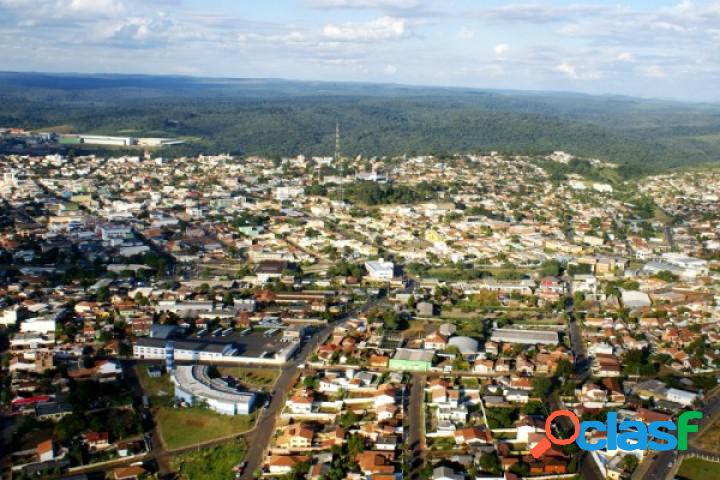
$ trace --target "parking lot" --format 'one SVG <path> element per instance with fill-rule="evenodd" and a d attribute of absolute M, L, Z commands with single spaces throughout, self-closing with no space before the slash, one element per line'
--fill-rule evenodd
<path fill-rule="evenodd" d="M 264 351 L 271 355 L 288 345 L 288 344 L 281 341 L 282 337 L 282 330 L 278 331 L 271 337 L 264 336 L 267 330 L 259 329 L 254 329 L 243 336 L 240 331 L 235 331 L 226 336 L 219 335 L 214 336 L 210 333 L 199 338 L 195 334 L 187 338 L 190 340 L 197 340 L 209 343 L 220 344 L 234 343 L 237 348 L 237 355 L 253 357 L 260 357 Z"/>

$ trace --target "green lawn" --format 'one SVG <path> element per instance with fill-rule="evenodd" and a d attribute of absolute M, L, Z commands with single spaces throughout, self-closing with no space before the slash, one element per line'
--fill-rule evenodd
<path fill-rule="evenodd" d="M 683 461 L 678 472 L 678 477 L 688 480 L 707 480 L 720 478 L 720 463 L 710 462 L 695 458 L 688 458 Z"/>
<path fill-rule="evenodd" d="M 232 367 L 223 366 L 218 368 L 218 370 L 222 376 L 232 376 L 242 383 L 247 385 L 265 387 L 271 388 L 275 383 L 280 373 L 279 369 L 266 368 Z"/>
<path fill-rule="evenodd" d="M 154 411 L 154 418 L 159 428 L 160 433 L 168 449 L 175 449 L 230 435 L 245 432 L 254 426 L 256 414 L 234 416 L 222 415 L 201 407 L 179 408 L 161 406 Z"/>
<path fill-rule="evenodd" d="M 244 460 L 246 453 L 246 446 L 243 442 L 233 441 L 224 445 L 185 454 L 176 457 L 172 464 L 174 470 L 179 474 L 179 478 L 183 480 L 231 480 L 235 477 L 231 468 Z"/>
<path fill-rule="evenodd" d="M 172 396 L 174 395 L 174 386 L 169 375 L 165 374 L 158 378 L 151 378 L 148 374 L 148 365 L 139 364 L 134 367 L 139 380 L 146 395 L 151 396 L 158 396 L 162 394 Z"/>

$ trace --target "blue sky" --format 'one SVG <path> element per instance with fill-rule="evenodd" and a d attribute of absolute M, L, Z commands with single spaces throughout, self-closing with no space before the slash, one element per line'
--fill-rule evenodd
<path fill-rule="evenodd" d="M 228 77 L 274 77 L 296 79 L 358 81 L 539 90 L 558 90 L 699 100 L 720 101 L 720 1 L 643 1 L 624 2 L 539 0 L 515 2 L 455 0 L 218 0 L 0 0 L 0 70 L 30 71 L 174 74 Z"/>

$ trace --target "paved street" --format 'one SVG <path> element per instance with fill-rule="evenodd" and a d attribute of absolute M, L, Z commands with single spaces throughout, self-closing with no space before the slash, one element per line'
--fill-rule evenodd
<path fill-rule="evenodd" d="M 424 391 L 426 378 L 423 374 L 416 373 L 412 375 L 410 392 L 408 402 L 407 413 L 409 429 L 408 430 L 407 443 L 410 457 L 409 461 L 410 469 L 410 478 L 413 479 L 417 478 L 419 469 L 422 467 L 426 445 L 425 438 L 424 411 L 423 407 L 424 403 Z"/>

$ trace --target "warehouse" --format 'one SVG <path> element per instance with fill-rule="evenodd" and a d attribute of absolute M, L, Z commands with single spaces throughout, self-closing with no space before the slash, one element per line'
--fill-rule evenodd
<path fill-rule="evenodd" d="M 428 350 L 411 349 L 403 348 L 398 348 L 395 353 L 395 355 L 389 362 L 389 368 L 394 370 L 409 371 L 428 371 L 431 367 L 434 356 L 434 351 Z"/>
<path fill-rule="evenodd" d="M 537 344 L 549 344 L 554 345 L 559 343 L 558 333 L 554 331 L 526 330 L 515 329 L 495 329 L 492 334 L 491 341 L 498 342 L 534 345 Z"/>
<path fill-rule="evenodd" d="M 175 397 L 180 400 L 190 405 L 194 405 L 198 403 L 206 403 L 209 408 L 221 414 L 228 415 L 249 415 L 253 409 L 256 395 L 252 392 L 242 392 L 228 385 L 227 381 L 217 378 L 212 380 L 208 375 L 208 366 L 177 366 L 172 374 L 172 379 L 175 386 Z"/>

